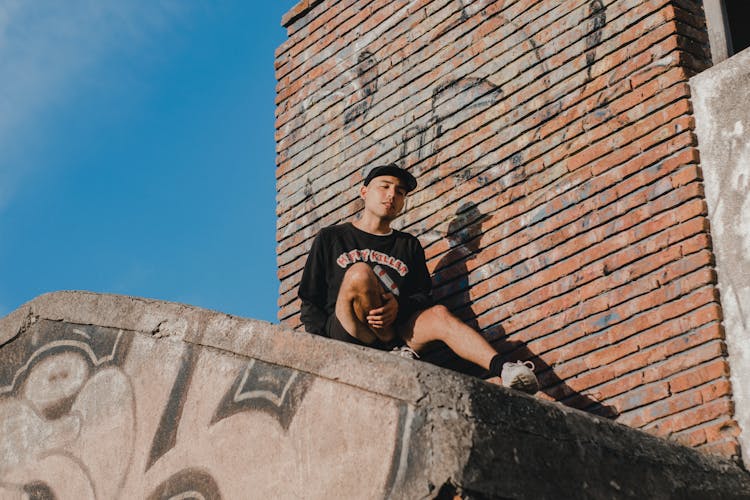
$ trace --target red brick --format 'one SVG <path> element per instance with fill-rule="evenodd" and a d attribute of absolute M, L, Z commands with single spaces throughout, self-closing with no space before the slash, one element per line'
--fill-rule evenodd
<path fill-rule="evenodd" d="M 644 348 L 624 358 L 574 377 L 564 374 L 556 365 L 555 370 L 560 371 L 559 377 L 564 377 L 568 383 L 549 388 L 549 391 L 557 398 L 566 403 L 575 402 L 576 398 L 570 398 L 572 393 L 570 389 L 594 395 L 596 399 L 607 404 L 616 403 L 616 397 L 645 384 L 661 380 L 695 365 L 716 359 L 722 355 L 722 345 L 715 341 L 712 325 L 704 325 L 692 332 L 663 342 L 659 339 L 651 340 L 649 344 L 644 343 Z M 648 413 L 640 412 L 621 416 L 620 421 L 628 425 L 641 426 L 658 417 Z M 650 363 L 657 363 L 658 371 L 643 369 Z M 541 374 L 542 386 L 550 377 Z M 580 358 L 575 362 L 586 364 L 587 360 Z M 646 335 L 640 335 L 641 339 L 645 339 Z"/>
<path fill-rule="evenodd" d="M 724 417 L 732 413 L 733 409 L 733 405 L 731 401 L 728 397 L 723 397 L 680 413 L 654 423 L 650 424 L 643 428 L 646 431 L 659 436 L 666 436 L 695 426 L 716 419 Z"/>
<path fill-rule="evenodd" d="M 738 453 L 713 263 L 687 79 L 707 64 L 707 37 L 700 7 L 683 1 L 604 0 L 607 18 L 592 49 L 588 3 L 581 1 L 466 3 L 448 1 L 324 0 L 288 26 L 289 39 L 277 52 L 277 240 L 280 318 L 290 327 L 301 328 L 296 288 L 310 243 L 319 228 L 350 218 L 362 207 L 355 190 L 366 164 L 397 160 L 413 170 L 420 182 L 397 226 L 416 234 L 424 244 L 430 270 L 436 271 L 436 294 L 463 318 L 476 320 L 486 333 L 506 333 L 498 342 L 523 359 L 537 356 L 540 379 L 549 397 L 586 409 L 610 404 L 622 412 L 618 420 L 724 456 Z M 458 209 L 469 202 L 489 217 L 481 223 L 480 251 L 470 257 L 452 247 L 446 236 Z M 353 83 L 359 51 L 367 49 L 378 63 L 377 91 L 363 93 L 374 81 Z M 368 112 L 345 124 L 346 110 L 367 103 Z"/>
<path fill-rule="evenodd" d="M 719 359 L 708 365 L 699 367 L 673 377 L 669 380 L 670 390 L 674 393 L 678 393 L 697 386 L 710 380 L 721 377 L 728 377 L 729 373 L 729 367 L 727 361 L 723 359 Z"/>
<path fill-rule="evenodd" d="M 631 30 L 631 32 L 634 32 L 638 30 L 636 30 Z M 646 36 L 650 36 L 650 32 L 649 34 Z M 618 44 L 617 46 L 619 46 Z"/>
<path fill-rule="evenodd" d="M 713 421 L 669 436 L 669 439 L 686 446 L 696 447 L 709 442 L 716 442 L 728 438 L 736 438 L 739 434 L 739 427 L 733 420 L 726 418 L 717 421 Z"/>

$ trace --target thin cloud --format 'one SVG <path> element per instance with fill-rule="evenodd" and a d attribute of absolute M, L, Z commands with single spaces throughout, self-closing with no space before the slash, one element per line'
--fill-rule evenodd
<path fill-rule="evenodd" d="M 185 15 L 184 2 L 155 2 L 147 0 L 74 0 L 63 2 L 51 0 L 0 0 L 0 153 L 0 212 L 10 203 L 21 185 L 34 173 L 41 168 L 39 159 L 33 159 L 33 145 L 39 142 L 34 134 L 51 106 L 63 103 L 75 93 L 77 82 L 86 78 L 111 57 L 126 54 L 132 54 L 146 46 L 157 35 L 170 28 Z"/>

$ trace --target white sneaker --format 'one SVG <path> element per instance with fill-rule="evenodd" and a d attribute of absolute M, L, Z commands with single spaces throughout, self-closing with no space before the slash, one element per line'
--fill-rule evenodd
<path fill-rule="evenodd" d="M 419 355 L 411 348 L 406 345 L 395 347 L 390 351 L 390 353 L 409 359 L 419 359 Z"/>
<path fill-rule="evenodd" d="M 534 394 L 538 391 L 539 387 L 538 381 L 534 373 L 534 365 L 531 361 L 519 362 L 509 362 L 504 364 L 502 370 L 501 375 L 502 381 L 504 386 L 530 394 Z"/>

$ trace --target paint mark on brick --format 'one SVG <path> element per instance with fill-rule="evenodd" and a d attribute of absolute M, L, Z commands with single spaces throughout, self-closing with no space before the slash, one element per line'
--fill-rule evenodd
<path fill-rule="evenodd" d="M 595 323 L 596 327 L 605 328 L 621 319 L 619 314 L 613 312 L 606 314 L 596 321 Z"/>

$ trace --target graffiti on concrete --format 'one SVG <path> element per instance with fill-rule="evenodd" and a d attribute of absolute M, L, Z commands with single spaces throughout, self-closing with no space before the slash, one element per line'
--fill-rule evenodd
<path fill-rule="evenodd" d="M 0 493 L 25 492 L 35 498 L 114 498 L 124 482 L 132 460 L 135 431 L 134 396 L 131 381 L 120 367 L 129 347 L 129 337 L 119 330 L 77 325 L 64 328 L 54 323 L 44 323 L 31 334 L 23 335 L 3 348 L 3 360 L 0 364 L 0 420 L 4 426 L 0 439 Z"/>
<path fill-rule="evenodd" d="M 149 455 L 149 460 L 146 467 L 149 468 L 163 455 L 175 446 L 177 438 L 177 433 L 192 376 L 197 354 L 196 349 L 188 344 L 180 357 L 180 366 L 159 423 L 156 429 Z"/>
<path fill-rule="evenodd" d="M 278 421 L 283 428 L 287 430 L 312 381 L 312 376 L 287 368 L 273 365 L 252 359 L 236 379 L 221 401 L 211 422 L 212 424 L 241 411 L 252 410 L 266 412 Z"/>
<path fill-rule="evenodd" d="M 158 486 L 151 495 L 149 495 L 148 500 L 182 499 L 211 500 L 221 500 L 221 495 L 217 484 L 213 477 L 204 470 L 192 468 L 188 468 L 180 471 L 171 476 Z"/>
<path fill-rule="evenodd" d="M 390 497 L 408 480 L 413 409 L 405 403 L 263 361 L 214 352 L 199 346 L 115 329 L 42 320 L 1 348 L 0 366 L 0 498 L 75 499 L 145 498 L 154 499 L 277 497 Z M 362 480 L 361 471 L 367 470 L 367 481 Z"/>

